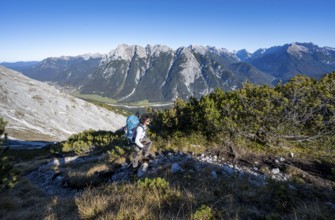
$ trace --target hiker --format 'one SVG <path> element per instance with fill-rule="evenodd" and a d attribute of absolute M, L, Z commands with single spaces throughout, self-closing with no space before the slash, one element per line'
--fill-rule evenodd
<path fill-rule="evenodd" d="M 144 155 L 144 157 L 149 157 L 153 159 L 155 158 L 154 154 L 151 153 L 150 150 L 152 143 L 152 142 L 146 135 L 146 131 L 147 127 L 150 123 L 150 116 L 147 114 L 145 114 L 140 117 L 139 123 L 136 129 L 133 142 L 135 143 L 135 158 L 133 162 L 133 166 L 135 169 L 138 165 L 138 161 L 141 156 Z"/>

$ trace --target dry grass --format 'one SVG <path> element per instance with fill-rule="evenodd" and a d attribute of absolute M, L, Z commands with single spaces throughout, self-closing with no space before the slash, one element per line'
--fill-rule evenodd
<path fill-rule="evenodd" d="M 211 175 L 212 169 L 205 168 L 201 169 L 194 169 L 194 164 L 190 163 L 181 164 L 185 172 L 175 174 L 171 173 L 171 166 L 162 166 L 147 180 L 139 179 L 134 176 L 129 183 L 108 183 L 102 178 L 95 174 L 113 170 L 117 162 L 122 163 L 126 158 L 120 157 L 117 161 L 108 157 L 83 163 L 69 164 L 57 167 L 57 171 L 61 173 L 70 186 L 82 189 L 82 194 L 71 197 L 48 196 L 40 189 L 25 178 L 24 174 L 36 168 L 48 158 L 45 153 L 41 152 L 33 156 L 27 154 L 17 161 L 16 168 L 22 169 L 27 166 L 21 176 L 20 182 L 10 189 L 0 192 L 0 219 L 119 219 L 265 219 L 331 219 L 335 214 L 334 204 L 335 200 L 334 190 L 323 188 L 306 187 L 307 184 L 270 182 L 266 185 L 257 186 L 250 183 L 247 176 L 242 177 L 238 175 L 225 176 L 218 173 L 218 179 L 212 180 Z M 249 150 L 236 149 L 242 156 L 250 154 Z M 299 171 L 292 169 L 292 173 Z"/>
<path fill-rule="evenodd" d="M 271 183 L 267 186 L 257 187 L 250 185 L 247 180 L 236 177 L 231 177 L 214 181 L 204 178 L 207 172 L 193 176 L 183 175 L 171 176 L 167 171 L 161 176 L 169 176 L 166 181 L 171 184 L 167 187 L 150 186 L 146 187 L 137 182 L 125 184 L 105 184 L 98 187 L 87 187 L 82 194 L 75 197 L 63 198 L 46 196 L 37 188 L 25 180 L 10 190 L 1 193 L 0 200 L 0 216 L 5 216 L 1 219 L 193 219 L 200 214 L 207 216 L 213 216 L 213 219 L 260 219 L 264 218 L 311 219 L 317 218 L 322 219 L 329 219 L 334 212 L 331 207 L 324 204 L 325 196 L 321 196 L 312 190 L 306 191 L 302 189 L 290 190 L 286 184 Z M 205 211 L 201 209 L 202 205 L 209 208 Z"/>
<path fill-rule="evenodd" d="M 36 160 L 24 162 L 19 163 L 15 165 L 15 169 L 20 170 L 20 172 L 25 173 L 31 172 L 32 171 L 36 169 L 36 167 L 37 167 L 42 164 L 47 163 L 48 159 L 44 159 L 42 160 Z"/>
<path fill-rule="evenodd" d="M 92 185 L 95 186 L 101 184 L 101 183 L 106 180 L 100 178 L 97 174 L 101 172 L 108 171 L 110 170 L 110 167 L 105 163 L 101 163 L 101 162 L 96 164 L 96 161 L 89 161 L 91 162 L 86 162 L 83 164 L 81 163 L 73 165 L 67 165 L 59 168 L 58 172 L 63 173 L 61 174 L 65 177 L 65 181 L 67 181 L 70 186 L 76 188 L 81 188 L 88 187 Z"/>
<path fill-rule="evenodd" d="M 46 196 L 37 186 L 31 184 L 31 182 L 25 178 L 22 178 L 20 182 L 14 186 L 14 188 L 4 191 L 0 192 L 0 219 L 16 220 L 29 219 L 79 219 L 76 209 L 77 209 L 73 201 L 73 198 L 63 198 Z"/>
<path fill-rule="evenodd" d="M 171 214 L 164 213 L 164 209 L 169 210 L 170 206 L 174 206 L 175 202 L 182 201 L 181 194 L 178 190 L 170 189 L 169 192 L 164 192 L 160 189 L 155 188 L 145 189 L 136 184 L 130 184 L 120 185 L 114 184 L 112 185 L 107 185 L 101 188 L 92 188 L 86 191 L 81 196 L 76 198 L 76 203 L 78 207 L 80 217 L 86 219 L 86 218 L 109 219 L 171 219 Z"/>
<path fill-rule="evenodd" d="M 40 209 L 41 210 L 45 208 L 45 204 L 47 204 L 48 199 L 44 197 L 44 195 L 34 186 L 27 180 L 23 179 L 22 181 L 13 188 L 1 193 L 0 200 L 0 216 L 2 216 L 2 219 L 40 219 L 44 217 L 44 213 L 41 213 Z"/>

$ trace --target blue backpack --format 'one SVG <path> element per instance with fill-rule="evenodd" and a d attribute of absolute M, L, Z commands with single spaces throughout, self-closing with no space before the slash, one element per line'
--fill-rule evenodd
<path fill-rule="evenodd" d="M 139 123 L 139 121 L 138 117 L 134 115 L 131 115 L 127 117 L 126 124 L 126 136 L 129 143 L 133 143 L 133 140 L 134 132 L 137 127 Z"/>

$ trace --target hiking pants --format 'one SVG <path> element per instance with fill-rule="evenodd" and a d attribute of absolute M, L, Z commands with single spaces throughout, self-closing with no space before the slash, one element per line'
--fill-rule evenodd
<path fill-rule="evenodd" d="M 143 148 L 142 155 L 144 155 L 146 157 L 150 155 L 150 149 L 152 145 L 152 141 L 147 137 L 145 136 L 141 141 L 141 142 L 144 146 Z M 135 146 L 135 152 L 138 153 L 141 149 L 137 146 Z"/>
<path fill-rule="evenodd" d="M 146 137 L 144 137 L 141 141 L 141 142 L 144 146 L 142 151 L 143 152 L 139 154 L 139 153 L 141 149 L 136 145 L 135 146 L 134 151 L 135 149 L 134 156 L 133 166 L 135 169 L 138 165 L 138 162 L 143 156 L 148 157 L 150 154 L 150 150 L 152 143 L 150 139 Z"/>

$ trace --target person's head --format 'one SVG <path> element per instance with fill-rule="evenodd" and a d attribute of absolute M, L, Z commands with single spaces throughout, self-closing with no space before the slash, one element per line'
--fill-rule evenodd
<path fill-rule="evenodd" d="M 140 118 L 140 123 L 144 125 L 148 125 L 150 122 L 150 116 L 147 114 L 143 114 Z"/>

